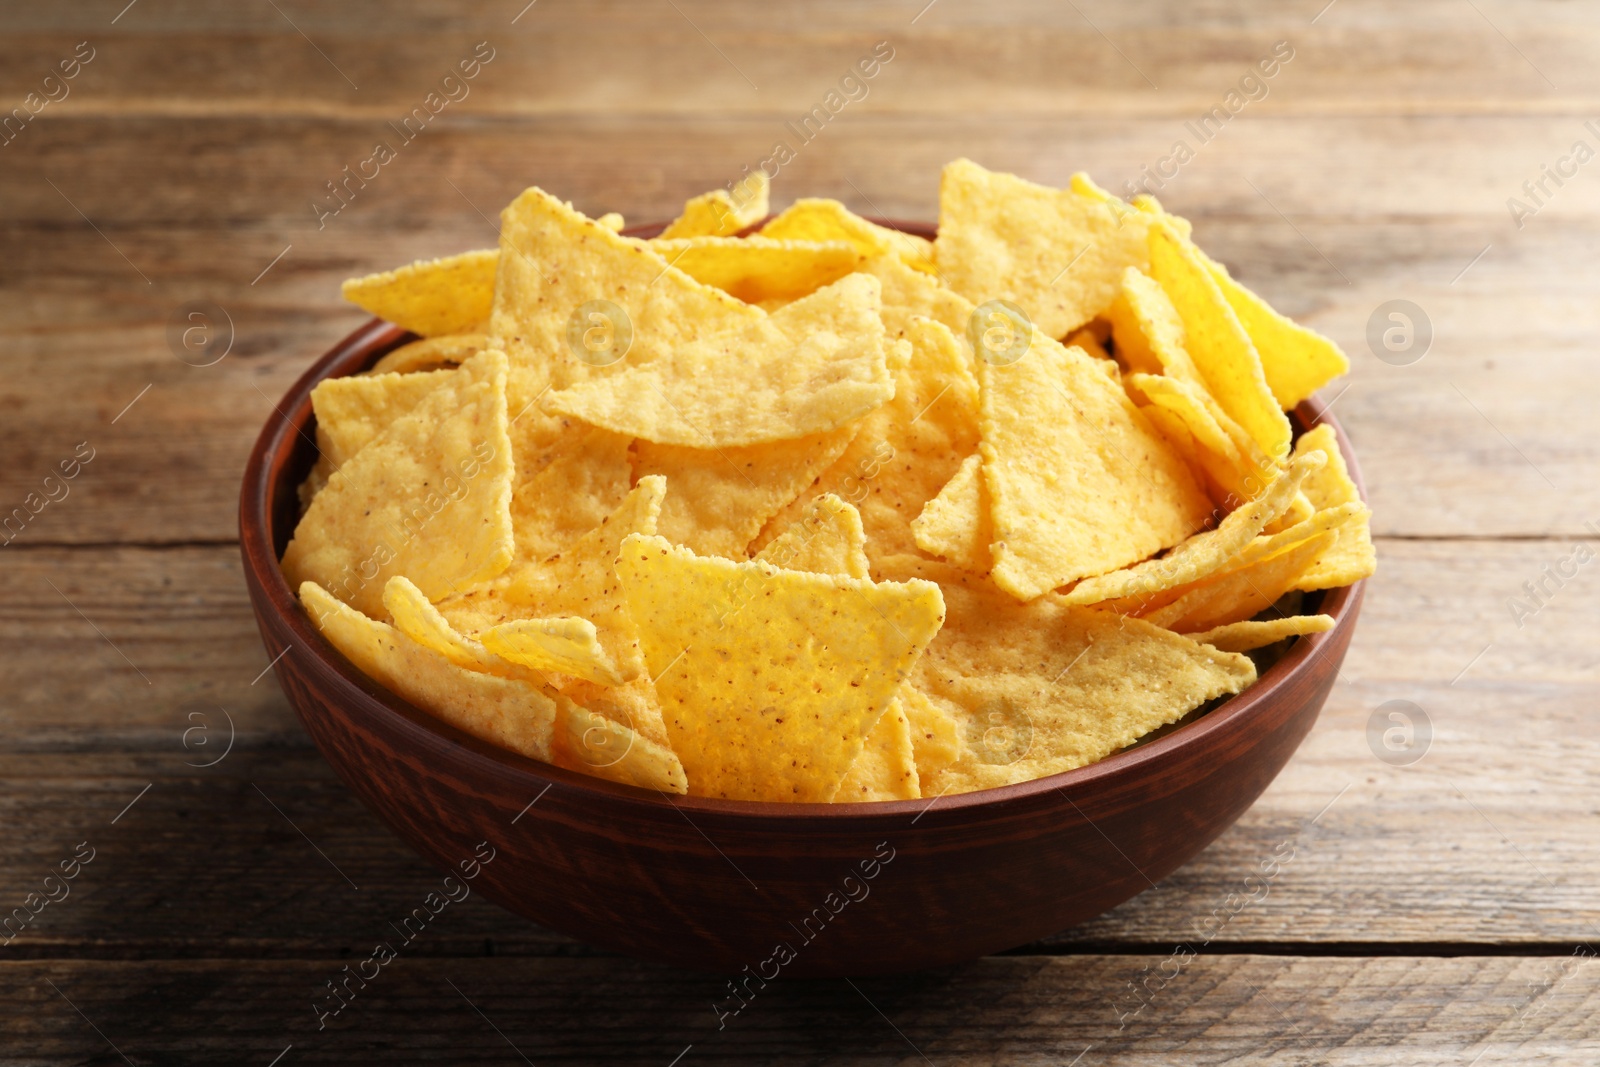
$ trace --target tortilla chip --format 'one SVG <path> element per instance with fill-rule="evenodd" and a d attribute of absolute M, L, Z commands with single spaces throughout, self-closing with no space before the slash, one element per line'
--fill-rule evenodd
<path fill-rule="evenodd" d="M 536 670 L 557 672 L 603 685 L 618 686 L 628 680 L 620 672 L 602 643 L 596 626 L 587 619 L 579 617 L 555 617 L 534 619 L 520 619 L 497 624 L 480 632 L 477 636 L 485 649 L 503 660 Z"/>
<path fill-rule="evenodd" d="M 975 454 L 964 460 L 958 470 L 911 524 L 915 544 L 924 551 L 970 571 L 986 575 L 992 567 L 990 544 L 995 539 L 981 474 L 982 456 Z"/>
<path fill-rule="evenodd" d="M 827 242 L 778 240 L 758 236 L 743 238 L 710 236 L 678 239 L 658 239 L 648 242 L 654 250 L 676 268 L 749 304 L 764 304 L 770 301 L 792 302 L 834 282 L 857 269 L 863 258 L 850 244 L 842 241 Z"/>
<path fill-rule="evenodd" d="M 920 796 L 918 769 L 914 759 L 911 727 L 901 701 L 897 696 L 878 719 L 832 798 L 832 803 L 845 803 L 915 799 Z"/>
<path fill-rule="evenodd" d="M 479 352 L 491 347 L 489 336 L 481 331 L 424 338 L 403 345 L 386 354 L 364 373 L 368 375 L 379 375 L 389 373 L 408 373 L 446 368 L 458 365 Z"/>
<path fill-rule="evenodd" d="M 1181 423 L 1194 444 L 1193 459 L 1204 471 L 1209 484 L 1215 486 L 1214 498 L 1220 507 L 1230 510 L 1259 495 L 1265 486 L 1278 476 L 1278 469 L 1200 386 L 1172 377 L 1135 372 L 1126 376 L 1125 383 L 1131 393 L 1168 412 Z"/>
<path fill-rule="evenodd" d="M 958 337 L 963 336 L 974 308 L 970 302 L 941 285 L 937 279 L 910 267 L 898 256 L 886 254 L 865 260 L 860 269 L 877 277 L 882 285 L 880 313 L 889 337 L 904 337 L 908 334 L 911 320 L 919 316 L 941 322 Z M 970 371 L 971 361 L 969 353 L 968 364 Z"/>
<path fill-rule="evenodd" d="M 1123 271 L 1130 266 L 1144 266 L 1149 258 L 1147 235 L 1152 218 L 1117 201 L 1037 185 L 1012 175 L 991 172 L 964 158 L 946 165 L 941 183 L 939 231 L 934 247 L 940 275 L 953 290 L 974 303 L 1003 298 L 1021 306 L 1040 332 L 1053 339 L 1064 337 L 1107 309 L 1117 295 Z"/>
<path fill-rule="evenodd" d="M 960 758 L 962 747 L 959 724 L 949 712 L 937 706 L 924 694 L 908 682 L 902 686 L 898 698 L 909 722 L 913 755 L 917 770 L 919 785 L 934 780 L 942 771 Z M 922 795 L 930 795 L 924 789 Z"/>
<path fill-rule="evenodd" d="M 992 577 L 1001 588 L 1025 601 L 1073 580 L 1121 568 L 1178 543 L 1208 524 L 1212 507 L 1183 461 L 1145 420 L 1119 385 L 1109 380 L 1082 349 L 1067 349 L 1034 330 L 1030 351 L 1018 361 L 1002 366 L 980 361 L 983 475 L 994 532 Z"/>
<path fill-rule="evenodd" d="M 894 372 L 894 398 L 861 421 L 861 431 L 841 456 L 818 478 L 816 485 L 770 523 L 761 537 L 768 540 L 796 520 L 816 496 L 830 492 L 855 505 L 861 513 L 869 560 L 916 550 L 911 523 L 960 467 L 961 460 L 977 448 L 978 386 L 970 368 L 970 354 L 963 342 L 940 323 L 914 317 L 906 324 L 911 358 Z"/>
<path fill-rule="evenodd" d="M 1298 615 L 1269 620 L 1248 620 L 1216 627 L 1210 630 L 1189 635 L 1192 640 L 1226 652 L 1241 653 L 1261 648 L 1292 637 L 1327 632 L 1334 627 L 1335 621 L 1330 615 Z"/>
<path fill-rule="evenodd" d="M 364 674 L 424 711 L 477 738 L 525 756 L 550 762 L 560 696 L 535 684 L 460 667 L 388 625 L 361 614 L 342 603 L 312 580 L 298 586 L 302 603 L 321 633 Z"/>
<path fill-rule="evenodd" d="M 573 619 L 594 623 L 595 635 L 618 680 L 631 680 L 642 670 L 642 658 L 615 581 L 614 561 L 622 539 L 631 532 L 653 532 L 665 487 L 661 478 L 643 478 L 612 514 L 554 558 L 534 563 L 520 561 L 502 576 L 435 601 L 439 612 L 460 632 L 477 638 L 503 624 L 528 621 L 541 623 L 547 632 L 546 655 L 563 655 L 593 662 L 590 674 L 605 679 L 605 661 L 585 650 L 591 646 L 586 628 L 571 625 Z M 521 652 L 513 650 L 513 655 L 538 655 L 526 647 L 539 640 L 522 633 Z"/>
<path fill-rule="evenodd" d="M 1218 403 L 1250 436 L 1270 459 L 1282 461 L 1288 456 L 1291 432 L 1289 424 L 1267 385 L 1258 353 L 1199 251 L 1161 218 L 1149 227 L 1150 274 L 1167 294 L 1183 322 L 1185 350 Z"/>
<path fill-rule="evenodd" d="M 541 562 L 571 546 L 582 535 L 600 525 L 620 505 L 630 489 L 632 474 L 629 450 L 632 438 L 570 420 L 556 419 L 559 429 L 539 424 L 547 417 L 531 409 L 509 427 L 516 470 L 511 506 L 518 561 Z"/>
<path fill-rule="evenodd" d="M 1335 545 L 1296 581 L 1296 588 L 1305 591 L 1340 587 L 1372 575 L 1376 569 L 1376 557 L 1370 534 L 1370 514 L 1353 519 L 1340 527 Z M 1296 457 L 1318 451 L 1327 457 L 1327 465 L 1315 476 L 1307 481 L 1304 491 L 1315 508 L 1326 509 L 1361 501 L 1360 492 L 1351 478 L 1335 433 L 1330 425 L 1323 423 L 1301 435 L 1295 450 Z"/>
<path fill-rule="evenodd" d="M 362 375 L 325 379 L 314 388 L 311 395 L 313 410 L 317 420 L 317 447 L 322 456 L 336 471 L 399 417 L 412 410 L 432 390 L 450 377 L 453 371 L 440 370 L 407 374 Z"/>
<path fill-rule="evenodd" d="M 636 536 L 626 539 L 617 569 L 665 713 L 667 728 L 696 795 L 772 801 L 825 802 L 831 798 L 908 671 L 939 626 L 944 613 L 937 586 L 927 582 L 887 583 L 777 569 L 765 563 L 703 558 L 657 537 Z"/>
<path fill-rule="evenodd" d="M 982 578 L 945 565 L 901 557 L 895 563 L 896 576 L 934 578 L 940 583 L 948 606 L 945 625 L 912 671 L 912 685 L 959 723 L 963 744 L 960 758 L 921 782 L 924 796 L 1005 785 L 1065 771 L 1103 759 L 1160 726 L 1175 722 L 1210 699 L 1243 690 L 1257 676 L 1253 664 L 1244 656 L 1220 652 L 1138 620 L 1062 604 L 1052 596 L 1023 604 L 992 589 Z"/>
<path fill-rule="evenodd" d="M 748 446 L 706 449 L 638 442 L 635 451 L 635 469 L 642 475 L 665 475 L 667 487 L 656 532 L 701 554 L 743 559 L 765 523 L 803 492 L 847 449 L 860 424 L 852 425 L 791 441 L 780 441 Z"/>
<path fill-rule="evenodd" d="M 346 280 L 341 286 L 344 298 L 377 316 L 424 337 L 471 332 L 489 317 L 493 298 L 498 257 L 495 249 L 473 251 L 433 260 L 421 260 L 395 270 Z"/>
<path fill-rule="evenodd" d="M 501 658 L 478 641 L 457 631 L 410 580 L 397 574 L 385 585 L 383 602 L 393 620 L 393 625 L 409 638 L 443 656 L 452 663 L 463 668 L 541 684 L 552 681 L 539 671 Z"/>
<path fill-rule="evenodd" d="M 1292 409 L 1330 381 L 1348 372 L 1349 360 L 1336 343 L 1320 334 L 1297 324 L 1276 311 L 1256 294 L 1233 279 L 1226 268 L 1202 254 L 1204 261 L 1258 352 L 1266 381 L 1281 409 Z"/>
<path fill-rule="evenodd" d="M 870 565 L 864 550 L 865 535 L 860 514 L 852 505 L 830 492 L 815 498 L 799 518 L 765 546 L 755 558 L 779 568 L 848 576 L 854 578 L 868 578 Z"/>
<path fill-rule="evenodd" d="M 758 222 L 769 213 L 770 182 L 764 172 L 759 170 L 747 174 L 728 190 L 715 189 L 686 201 L 682 214 L 665 228 L 659 236 L 663 239 L 690 238 L 704 236 L 730 236 Z"/>
<path fill-rule="evenodd" d="M 933 273 L 933 244 L 925 238 L 874 224 L 856 215 L 835 199 L 802 198 L 765 224 L 759 232 L 760 236 L 772 239 L 821 242 L 842 241 L 850 244 L 862 256 L 868 258 L 892 254 L 909 267 L 925 273 Z"/>
<path fill-rule="evenodd" d="M 496 350 L 473 357 L 357 452 L 313 499 L 282 559 L 282 569 L 292 588 L 313 580 L 367 615 L 381 615 L 383 587 L 391 575 L 406 574 L 429 599 L 496 576 L 511 563 L 514 545 L 510 511 L 512 464 L 505 401 L 506 358 Z"/>
<path fill-rule="evenodd" d="M 1313 563 L 1334 542 L 1335 532 L 1324 532 L 1271 556 L 1225 572 L 1219 576 L 1194 587 L 1172 602 L 1145 615 L 1146 621 L 1180 633 L 1193 633 L 1252 618 L 1271 607 L 1281 596 L 1295 588 L 1298 581 Z"/>
<path fill-rule="evenodd" d="M 1313 456 L 1298 457 L 1283 476 L 1271 483 L 1260 497 L 1227 515 L 1215 528 L 1197 533 L 1160 558 L 1145 560 L 1128 568 L 1082 580 L 1060 597 L 1063 604 L 1090 605 L 1118 598 L 1136 598 L 1197 581 L 1223 569 L 1259 535 L 1268 522 L 1282 514 L 1306 480 L 1323 467 Z"/>
<path fill-rule="evenodd" d="M 852 274 L 745 327 L 681 346 L 651 363 L 633 366 L 609 377 L 579 383 L 547 396 L 544 408 L 649 441 L 710 449 L 793 439 L 838 428 L 878 407 L 893 395 L 894 385 L 887 365 L 877 279 L 867 274 Z"/>
<path fill-rule="evenodd" d="M 553 761 L 556 765 L 614 782 L 681 795 L 687 793 L 687 779 L 681 762 L 668 746 L 646 738 L 630 726 L 571 701 L 563 706 L 563 713 L 558 719 Z"/>

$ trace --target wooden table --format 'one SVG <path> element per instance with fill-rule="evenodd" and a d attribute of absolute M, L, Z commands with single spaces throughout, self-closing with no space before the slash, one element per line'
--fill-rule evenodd
<path fill-rule="evenodd" d="M 1567 159 L 1576 140 L 1600 149 L 1600 11 L 1593 5 L 1493 0 L 1076 3 L 872 2 L 780 11 L 685 0 L 599 5 L 501 0 L 399 6 L 91 0 L 78 6 L 8 3 L 0 13 L 0 107 L 68 92 L 8 129 L 0 155 L 0 514 L 55 493 L 0 550 L 0 909 L 19 907 L 64 860 L 77 875 L 0 950 L 0 1063 L 629 1062 L 1472 1064 L 1600 1062 L 1600 778 L 1600 567 L 1590 546 L 1600 534 L 1599 164 Z M 1303 750 L 1252 811 L 1190 866 L 1096 922 L 971 966 L 898 978 L 782 983 L 720 1032 L 711 1007 L 722 981 L 610 956 L 519 920 L 476 898 L 451 907 L 335 1022 L 319 1033 L 311 1001 L 438 883 L 434 873 L 360 807 L 310 746 L 270 677 L 241 584 L 234 509 L 244 453 L 291 379 L 364 316 L 338 299 L 341 277 L 493 243 L 495 212 L 528 183 L 643 222 L 767 159 L 779 138 L 799 146 L 775 184 L 775 202 L 824 194 L 876 215 L 933 218 L 939 165 L 960 154 L 1055 185 L 1082 168 L 1115 189 L 1186 141 L 1195 152 L 1159 192 L 1209 249 L 1280 307 L 1341 341 L 1355 366 L 1336 403 L 1366 468 L 1381 563 L 1342 679 Z M 493 53 L 476 78 L 333 215 L 327 184 L 362 162 L 480 41 Z M 790 131 L 881 40 L 894 58 L 807 144 Z M 1410 701 L 1431 722 L 1431 747 L 1409 767 L 1378 759 L 1392 701 Z M 1190 128 L 1283 40 L 1294 53 L 1208 142 Z M 1394 299 L 1422 308 L 1432 339 L 1395 354 L 1367 339 Z M 196 304 L 214 305 L 217 360 L 175 357 L 169 331 Z M 1245 878 L 1273 855 L 1292 857 L 1269 882 Z M 1526 193 L 1545 165 L 1574 175 Z M 44 76 L 86 54 L 66 88 Z M 44 480 L 77 454 L 76 478 Z"/>

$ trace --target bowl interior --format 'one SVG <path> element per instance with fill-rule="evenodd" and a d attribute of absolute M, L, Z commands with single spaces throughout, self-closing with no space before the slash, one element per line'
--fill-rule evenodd
<path fill-rule="evenodd" d="M 327 642 L 310 622 L 276 565 L 292 535 L 300 513 L 298 487 L 316 462 L 315 423 L 309 393 L 322 379 L 358 373 L 417 336 L 375 318 L 348 336 L 305 372 L 282 399 L 252 452 L 241 499 L 241 543 L 248 561 L 265 590 L 268 609 L 278 612 L 306 649 L 362 691 L 371 692 L 376 686 Z M 1097 763 L 1033 781 L 942 798 L 938 803 L 945 809 L 1017 800 L 1049 790 L 1087 788 L 1106 776 L 1137 772 L 1138 766 L 1178 746 L 1201 743 L 1205 735 L 1264 704 L 1277 688 L 1308 667 L 1332 633 L 1296 638 L 1246 692 L 1200 709 Z M 925 800 L 889 801 L 839 805 L 766 803 L 668 796 L 555 768 L 467 738 L 467 746 L 477 758 L 494 762 L 498 771 L 525 774 L 533 788 L 553 780 L 613 797 L 626 796 L 643 803 L 770 819 L 776 816 L 847 819 L 897 815 L 926 807 Z M 1305 611 L 1331 614 L 1337 629 L 1354 625 L 1361 583 L 1306 596 Z M 1365 498 L 1365 487 L 1350 443 L 1334 417 L 1314 398 L 1289 413 L 1297 433 L 1324 421 L 1333 426 L 1353 479 Z M 465 736 L 385 690 L 373 697 L 375 712 L 407 719 L 459 744 Z M 932 238 L 932 226 L 876 219 L 881 225 Z M 625 229 L 628 236 L 653 236 L 663 224 Z"/>

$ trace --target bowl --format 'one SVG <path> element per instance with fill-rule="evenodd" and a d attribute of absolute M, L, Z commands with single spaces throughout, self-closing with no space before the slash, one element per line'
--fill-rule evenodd
<path fill-rule="evenodd" d="M 1091 766 L 1007 787 L 930 799 L 843 805 L 775 804 L 674 796 L 594 779 L 512 754 L 456 730 L 372 682 L 320 636 L 279 571 L 278 560 L 298 517 L 297 487 L 315 460 L 310 390 L 324 378 L 359 372 L 412 335 L 374 319 L 336 345 L 291 387 L 260 434 L 247 462 L 241 496 L 241 552 L 252 605 L 279 683 L 311 738 L 344 782 L 398 835 L 426 859 L 448 871 L 489 855 L 471 886 L 508 910 L 596 946 L 673 965 L 740 975 L 745 990 L 778 977 L 865 975 L 943 966 L 1019 946 L 1094 917 L 1154 885 L 1195 856 L 1247 810 L 1287 762 L 1310 729 L 1331 689 L 1357 620 L 1364 584 L 1325 592 L 1318 608 L 1336 619 L 1331 631 L 1296 639 L 1250 690 Z M 1334 426 L 1353 478 L 1361 480 L 1348 440 L 1324 407 L 1311 399 L 1292 412 L 1301 429 L 1322 421 Z M 931 227 L 899 223 L 902 229 L 932 237 Z"/>

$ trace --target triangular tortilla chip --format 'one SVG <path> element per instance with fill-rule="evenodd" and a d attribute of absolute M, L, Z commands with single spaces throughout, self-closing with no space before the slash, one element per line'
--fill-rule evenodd
<path fill-rule="evenodd" d="M 986 575 L 993 565 L 989 544 L 995 539 L 981 473 L 982 455 L 974 454 L 963 461 L 957 471 L 910 525 L 916 545 L 924 551 L 970 571 Z"/>
<path fill-rule="evenodd" d="M 825 802 L 831 799 L 871 730 L 943 618 L 938 586 L 927 582 L 883 583 L 773 568 L 766 564 L 699 557 L 658 537 L 634 536 L 625 541 L 617 569 L 665 714 L 668 731 L 697 795 L 768 801 Z"/>
<path fill-rule="evenodd" d="M 1291 433 L 1288 421 L 1268 387 L 1259 355 L 1199 251 L 1161 218 L 1149 227 L 1150 274 L 1167 294 L 1183 322 L 1185 349 L 1221 408 L 1243 428 L 1271 460 L 1282 461 L 1288 457 Z"/>
<path fill-rule="evenodd" d="M 815 498 L 797 520 L 790 524 L 754 558 L 779 568 L 867 578 L 870 565 L 864 550 L 865 534 L 860 514 L 853 506 L 831 492 Z"/>
<path fill-rule="evenodd" d="M 537 685 L 461 667 L 388 625 L 361 614 L 337 600 L 313 581 L 299 585 L 300 600 L 321 633 L 366 675 L 423 710 L 473 736 L 522 755 L 549 763 L 560 696 Z"/>
<path fill-rule="evenodd" d="M 553 671 L 603 685 L 614 686 L 623 684 L 627 679 L 620 673 L 600 639 L 596 625 L 579 616 L 514 620 L 494 625 L 476 634 L 483 647 L 498 658 L 532 669 Z"/>
<path fill-rule="evenodd" d="M 1324 466 L 1311 456 L 1297 458 L 1283 476 L 1271 483 L 1260 497 L 1228 514 L 1216 527 L 1193 535 L 1160 558 L 1146 560 L 1124 569 L 1084 579 L 1061 595 L 1062 604 L 1091 605 L 1118 598 L 1137 598 L 1197 581 L 1227 567 L 1271 521 L 1283 513 L 1307 479 Z"/>
<path fill-rule="evenodd" d="M 494 291 L 498 254 L 493 249 L 473 251 L 433 260 L 421 260 L 395 270 L 346 280 L 341 286 L 344 298 L 377 316 L 424 337 L 470 332 L 489 317 Z"/>
<path fill-rule="evenodd" d="M 423 338 L 398 347 L 382 357 L 364 373 L 373 376 L 389 373 L 403 373 L 452 368 L 479 352 L 493 347 L 487 334 L 480 331 Z"/>
<path fill-rule="evenodd" d="M 1267 620 L 1249 620 L 1223 625 L 1210 630 L 1187 635 L 1193 640 L 1225 652 L 1247 652 L 1273 644 L 1291 637 L 1326 632 L 1333 628 L 1335 621 L 1331 616 L 1319 614 L 1287 616 L 1283 618 Z"/>
<path fill-rule="evenodd" d="M 629 491 L 632 474 L 629 452 L 631 438 L 570 420 L 556 420 L 558 427 L 543 425 L 549 417 L 532 409 L 515 419 L 509 429 L 517 469 L 511 505 L 519 561 L 541 562 L 569 547 L 586 532 L 600 525 L 621 503 Z"/>
<path fill-rule="evenodd" d="M 649 242 L 652 249 L 674 267 L 705 283 L 722 290 L 750 304 L 794 301 L 834 282 L 857 269 L 863 259 L 853 246 L 841 240 L 828 242 L 781 240 L 758 236 L 742 238 L 707 236 L 677 239 L 656 239 Z"/>
<path fill-rule="evenodd" d="M 969 301 L 941 285 L 937 279 L 910 267 L 898 255 L 884 254 L 866 260 L 860 269 L 879 278 L 882 287 L 880 312 L 889 337 L 905 337 L 909 332 L 911 320 L 919 316 L 942 323 L 957 337 L 964 337 L 974 308 Z M 972 358 L 968 352 L 967 361 L 970 371 Z"/>
<path fill-rule="evenodd" d="M 346 462 L 312 501 L 283 557 L 282 569 L 293 588 L 310 579 L 368 615 L 381 616 L 383 587 L 391 575 L 405 574 L 431 599 L 493 577 L 510 565 L 514 544 L 510 512 L 512 461 L 505 402 L 506 358 L 496 350 L 472 358 Z"/>
<path fill-rule="evenodd" d="M 1180 633 L 1202 632 L 1229 623 L 1247 620 L 1268 609 L 1283 595 L 1294 589 L 1300 577 L 1333 542 L 1336 534 L 1330 531 L 1318 534 L 1278 553 L 1231 570 L 1193 587 L 1176 600 L 1145 615 L 1146 621 Z"/>
<path fill-rule="evenodd" d="M 914 270 L 930 273 L 934 270 L 932 244 L 925 238 L 874 224 L 856 215 L 835 199 L 802 198 L 761 227 L 760 236 L 774 239 L 814 241 L 843 241 L 849 243 L 865 258 L 892 254 Z"/>
<path fill-rule="evenodd" d="M 540 671 L 502 658 L 473 638 L 458 632 L 409 579 L 397 574 L 385 586 L 383 602 L 393 620 L 393 625 L 411 639 L 441 655 L 457 666 L 472 670 L 544 684 L 552 681 Z"/>
<path fill-rule="evenodd" d="M 721 448 L 797 438 L 834 429 L 871 411 L 893 396 L 894 385 L 887 366 L 877 278 L 866 274 L 852 274 L 761 319 L 678 345 L 658 358 L 604 378 L 580 382 L 549 395 L 542 403 L 546 410 L 572 415 L 589 423 L 654 442 L 704 448 Z"/>
<path fill-rule="evenodd" d="M 1175 377 L 1134 372 L 1126 376 L 1125 385 L 1131 394 L 1169 412 L 1180 421 L 1195 446 L 1194 460 L 1203 469 L 1209 482 L 1217 487 L 1216 502 L 1225 510 L 1231 510 L 1260 494 L 1267 484 L 1278 476 L 1278 469 L 1200 386 Z"/>
<path fill-rule="evenodd" d="M 1073 580 L 1118 569 L 1178 543 L 1208 524 L 1212 507 L 1183 461 L 1145 420 L 1119 385 L 1108 378 L 1082 349 L 1067 349 L 1033 329 L 1030 349 L 1019 359 L 1003 366 L 980 360 L 983 475 L 994 528 L 992 576 L 1000 588 L 1025 601 Z"/>
<path fill-rule="evenodd" d="M 818 479 L 816 485 L 770 523 L 763 537 L 774 535 L 797 518 L 815 496 L 831 492 L 854 504 L 861 512 L 869 560 L 915 550 L 911 523 L 977 447 L 977 384 L 969 369 L 970 356 L 963 343 L 942 324 L 915 317 L 908 322 L 910 361 L 895 371 L 895 397 L 861 422 L 861 431 L 849 447 Z"/>
<path fill-rule="evenodd" d="M 1147 235 L 1152 218 L 1117 201 L 1044 187 L 1011 175 L 991 172 L 962 158 L 945 166 L 940 189 L 940 223 L 935 248 L 939 274 L 952 289 L 975 304 L 1002 298 L 1019 305 L 1043 334 L 1060 339 L 1104 311 L 1116 296 L 1124 269 L 1148 263 Z"/>
<path fill-rule="evenodd" d="M 1256 679 L 1255 668 L 1247 657 L 1221 652 L 1141 621 L 1086 608 L 1065 606 L 1052 596 L 1023 604 L 994 590 L 980 577 L 942 564 L 900 557 L 896 576 L 937 579 L 948 604 L 945 625 L 912 672 L 912 685 L 960 724 L 963 746 L 959 759 L 920 783 L 924 796 L 999 786 L 1053 774 L 1098 761 L 1219 696 L 1239 692 Z"/>
<path fill-rule="evenodd" d="M 643 661 L 618 588 L 614 564 L 622 539 L 634 532 L 654 532 L 665 488 L 663 478 L 646 476 L 603 523 L 587 533 L 559 555 L 541 563 L 521 563 L 500 578 L 436 602 L 440 612 L 462 633 L 479 637 L 507 623 L 537 621 L 540 627 L 518 627 L 504 632 L 496 653 L 507 659 L 543 655 L 586 656 L 591 643 L 586 629 L 568 620 L 592 622 L 604 658 L 591 656 L 592 670 L 576 672 L 597 681 L 624 682 L 638 675 Z M 530 657 L 528 665 L 542 665 Z"/>
<path fill-rule="evenodd" d="M 922 784 L 935 780 L 942 771 L 960 758 L 962 747 L 959 723 L 949 712 L 938 706 L 908 681 L 900 688 L 899 699 L 910 725 L 913 756 L 917 768 L 919 787 L 923 796 L 933 795 L 922 789 Z"/>
<path fill-rule="evenodd" d="M 574 680 L 563 685 L 562 694 L 571 700 L 557 724 L 554 763 L 604 779 L 681 795 L 687 792 L 687 780 L 682 764 L 668 743 L 661 714 L 648 678 L 639 678 L 627 685 L 613 688 Z"/>
<path fill-rule="evenodd" d="M 1335 544 L 1298 579 L 1295 588 L 1305 591 L 1340 587 L 1372 575 L 1376 569 L 1376 557 L 1370 534 L 1368 514 L 1340 526 Z M 1325 509 L 1361 502 L 1360 493 L 1350 476 L 1334 430 L 1329 424 L 1322 423 L 1303 434 L 1295 446 L 1296 457 L 1318 450 L 1328 458 L 1327 466 L 1306 482 L 1304 492 L 1316 508 Z"/>
<path fill-rule="evenodd" d="M 918 768 L 914 758 L 911 727 L 900 697 L 895 697 L 869 733 L 862 748 L 832 798 L 833 803 L 848 803 L 915 799 L 920 796 Z"/>
<path fill-rule="evenodd" d="M 311 399 L 317 422 L 317 443 L 320 454 L 336 471 L 399 417 L 412 410 L 429 392 L 448 379 L 452 371 L 440 370 L 408 374 L 392 373 L 373 376 L 362 375 L 325 379 L 312 390 Z"/>
<path fill-rule="evenodd" d="M 686 201 L 682 214 L 663 230 L 659 237 L 667 239 L 733 235 L 764 218 L 769 212 L 769 179 L 763 171 L 758 170 L 747 174 L 729 190 L 715 189 Z"/>
<path fill-rule="evenodd" d="M 1259 355 L 1266 380 L 1281 409 L 1292 409 L 1330 381 L 1348 372 L 1350 361 L 1335 342 L 1290 320 L 1276 311 L 1256 294 L 1233 279 L 1225 267 L 1205 257 L 1204 261 L 1251 339 Z"/>
<path fill-rule="evenodd" d="M 765 523 L 808 488 L 846 449 L 859 430 L 860 422 L 795 440 L 738 447 L 703 449 L 638 441 L 635 450 L 635 467 L 640 475 L 662 475 L 668 481 L 656 532 L 701 554 L 742 559 Z"/>

